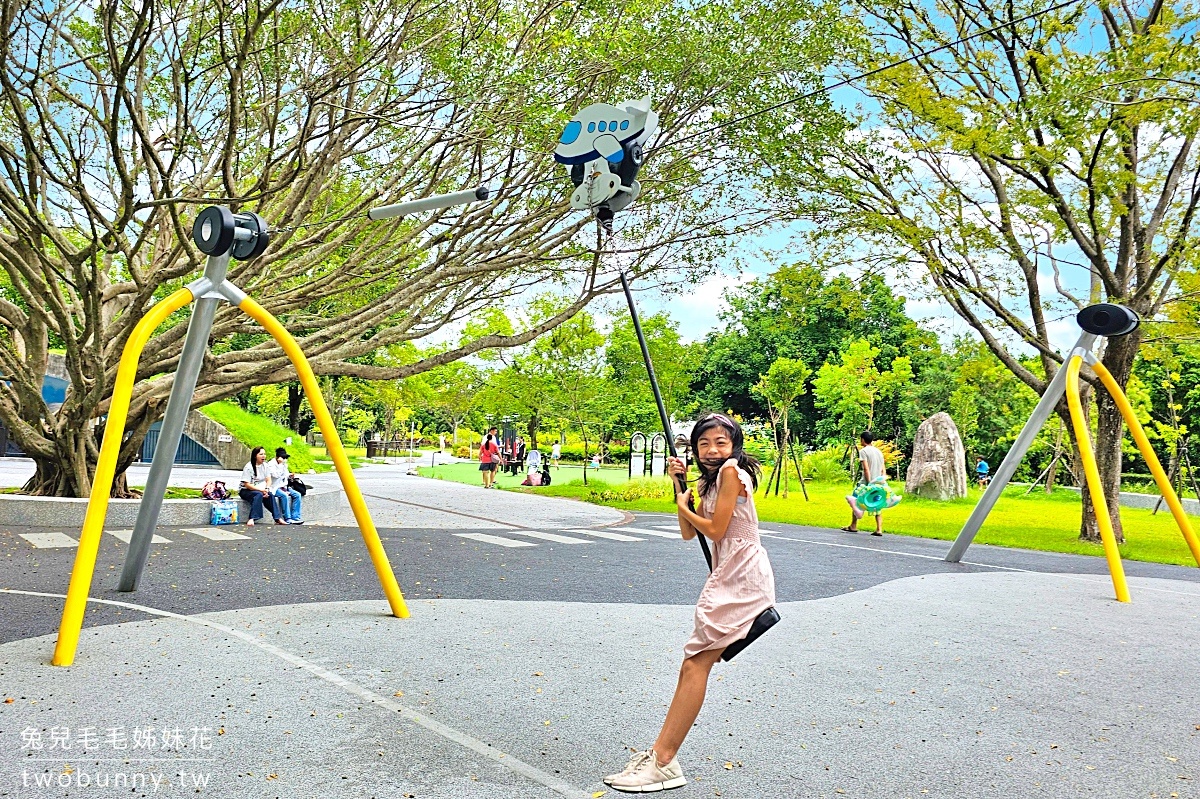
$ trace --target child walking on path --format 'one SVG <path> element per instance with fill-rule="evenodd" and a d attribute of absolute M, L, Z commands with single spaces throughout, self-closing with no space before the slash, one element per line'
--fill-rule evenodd
<path fill-rule="evenodd" d="M 761 545 L 753 497 L 761 471 L 758 462 L 743 451 L 743 433 L 736 422 L 720 414 L 707 414 L 693 428 L 690 442 L 700 473 L 698 484 L 701 505 L 699 515 L 690 509 L 691 490 L 677 496 L 678 518 L 682 538 L 690 540 L 700 533 L 712 541 L 713 567 L 696 604 L 693 633 L 684 648 L 684 657 L 675 693 L 661 730 L 652 748 L 635 754 L 622 772 L 605 777 L 604 782 L 616 790 L 626 792 L 654 792 L 683 786 L 687 782 L 675 756 L 702 708 L 710 671 L 728 645 L 745 638 L 757 616 L 775 604 L 774 576 L 766 552 Z M 683 460 L 670 458 L 667 472 L 673 477 L 687 474 Z"/>

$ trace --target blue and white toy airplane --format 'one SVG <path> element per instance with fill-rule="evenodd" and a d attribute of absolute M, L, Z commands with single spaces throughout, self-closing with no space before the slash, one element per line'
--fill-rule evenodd
<path fill-rule="evenodd" d="M 576 189 L 571 196 L 571 208 L 578 210 L 593 210 L 599 217 L 611 220 L 611 214 L 630 205 L 640 193 L 641 185 L 635 178 L 643 162 L 643 146 L 658 127 L 658 114 L 651 110 L 648 95 L 640 100 L 622 102 L 620 107 L 605 103 L 595 103 L 580 110 L 565 127 L 554 154 L 555 160 L 569 167 Z"/>

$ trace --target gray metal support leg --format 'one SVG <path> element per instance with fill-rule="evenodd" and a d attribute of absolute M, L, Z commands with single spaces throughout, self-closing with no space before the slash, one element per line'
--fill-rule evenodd
<path fill-rule="evenodd" d="M 136 520 L 118 588 L 122 593 L 135 591 L 146 563 L 150 546 L 168 484 L 173 465 L 205 354 L 208 350 L 208 341 L 219 300 L 214 298 L 200 298 L 194 304 L 172 390 L 169 398 L 155 452 Z M 224 281 L 230 257 L 226 254 L 208 258 L 205 276 L 217 287 Z"/>
<path fill-rule="evenodd" d="M 1025 425 L 1009 450 L 981 499 L 975 507 L 944 559 L 948 562 L 959 562 L 1012 477 L 1028 449 L 1045 423 L 1053 413 L 1058 402 L 1064 394 L 1066 381 L 1066 361 L 1057 372 Z M 1068 358 L 1079 349 L 1090 350 L 1099 336 L 1084 332 L 1068 353 Z"/>

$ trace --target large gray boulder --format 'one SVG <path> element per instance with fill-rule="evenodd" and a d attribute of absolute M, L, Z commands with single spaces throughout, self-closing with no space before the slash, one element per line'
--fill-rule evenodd
<path fill-rule="evenodd" d="M 929 499 L 946 500 L 965 497 L 967 492 L 965 453 L 961 439 L 953 420 L 947 413 L 939 412 L 922 422 L 916 434 L 913 451 L 905 483 L 907 493 Z"/>

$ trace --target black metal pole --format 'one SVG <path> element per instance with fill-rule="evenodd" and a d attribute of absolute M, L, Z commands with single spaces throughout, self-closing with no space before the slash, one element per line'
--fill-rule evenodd
<path fill-rule="evenodd" d="M 624 269 L 619 269 L 619 276 L 627 301 L 636 336 L 640 346 L 666 439 L 669 453 L 672 457 L 677 457 L 670 421 L 660 393 L 648 348 L 642 329 L 626 273 Z M 697 536 L 711 572 L 712 564 L 711 553 L 704 535 L 697 531 Z M 676 494 L 683 493 L 686 489 L 686 479 L 678 476 L 675 480 Z"/>

